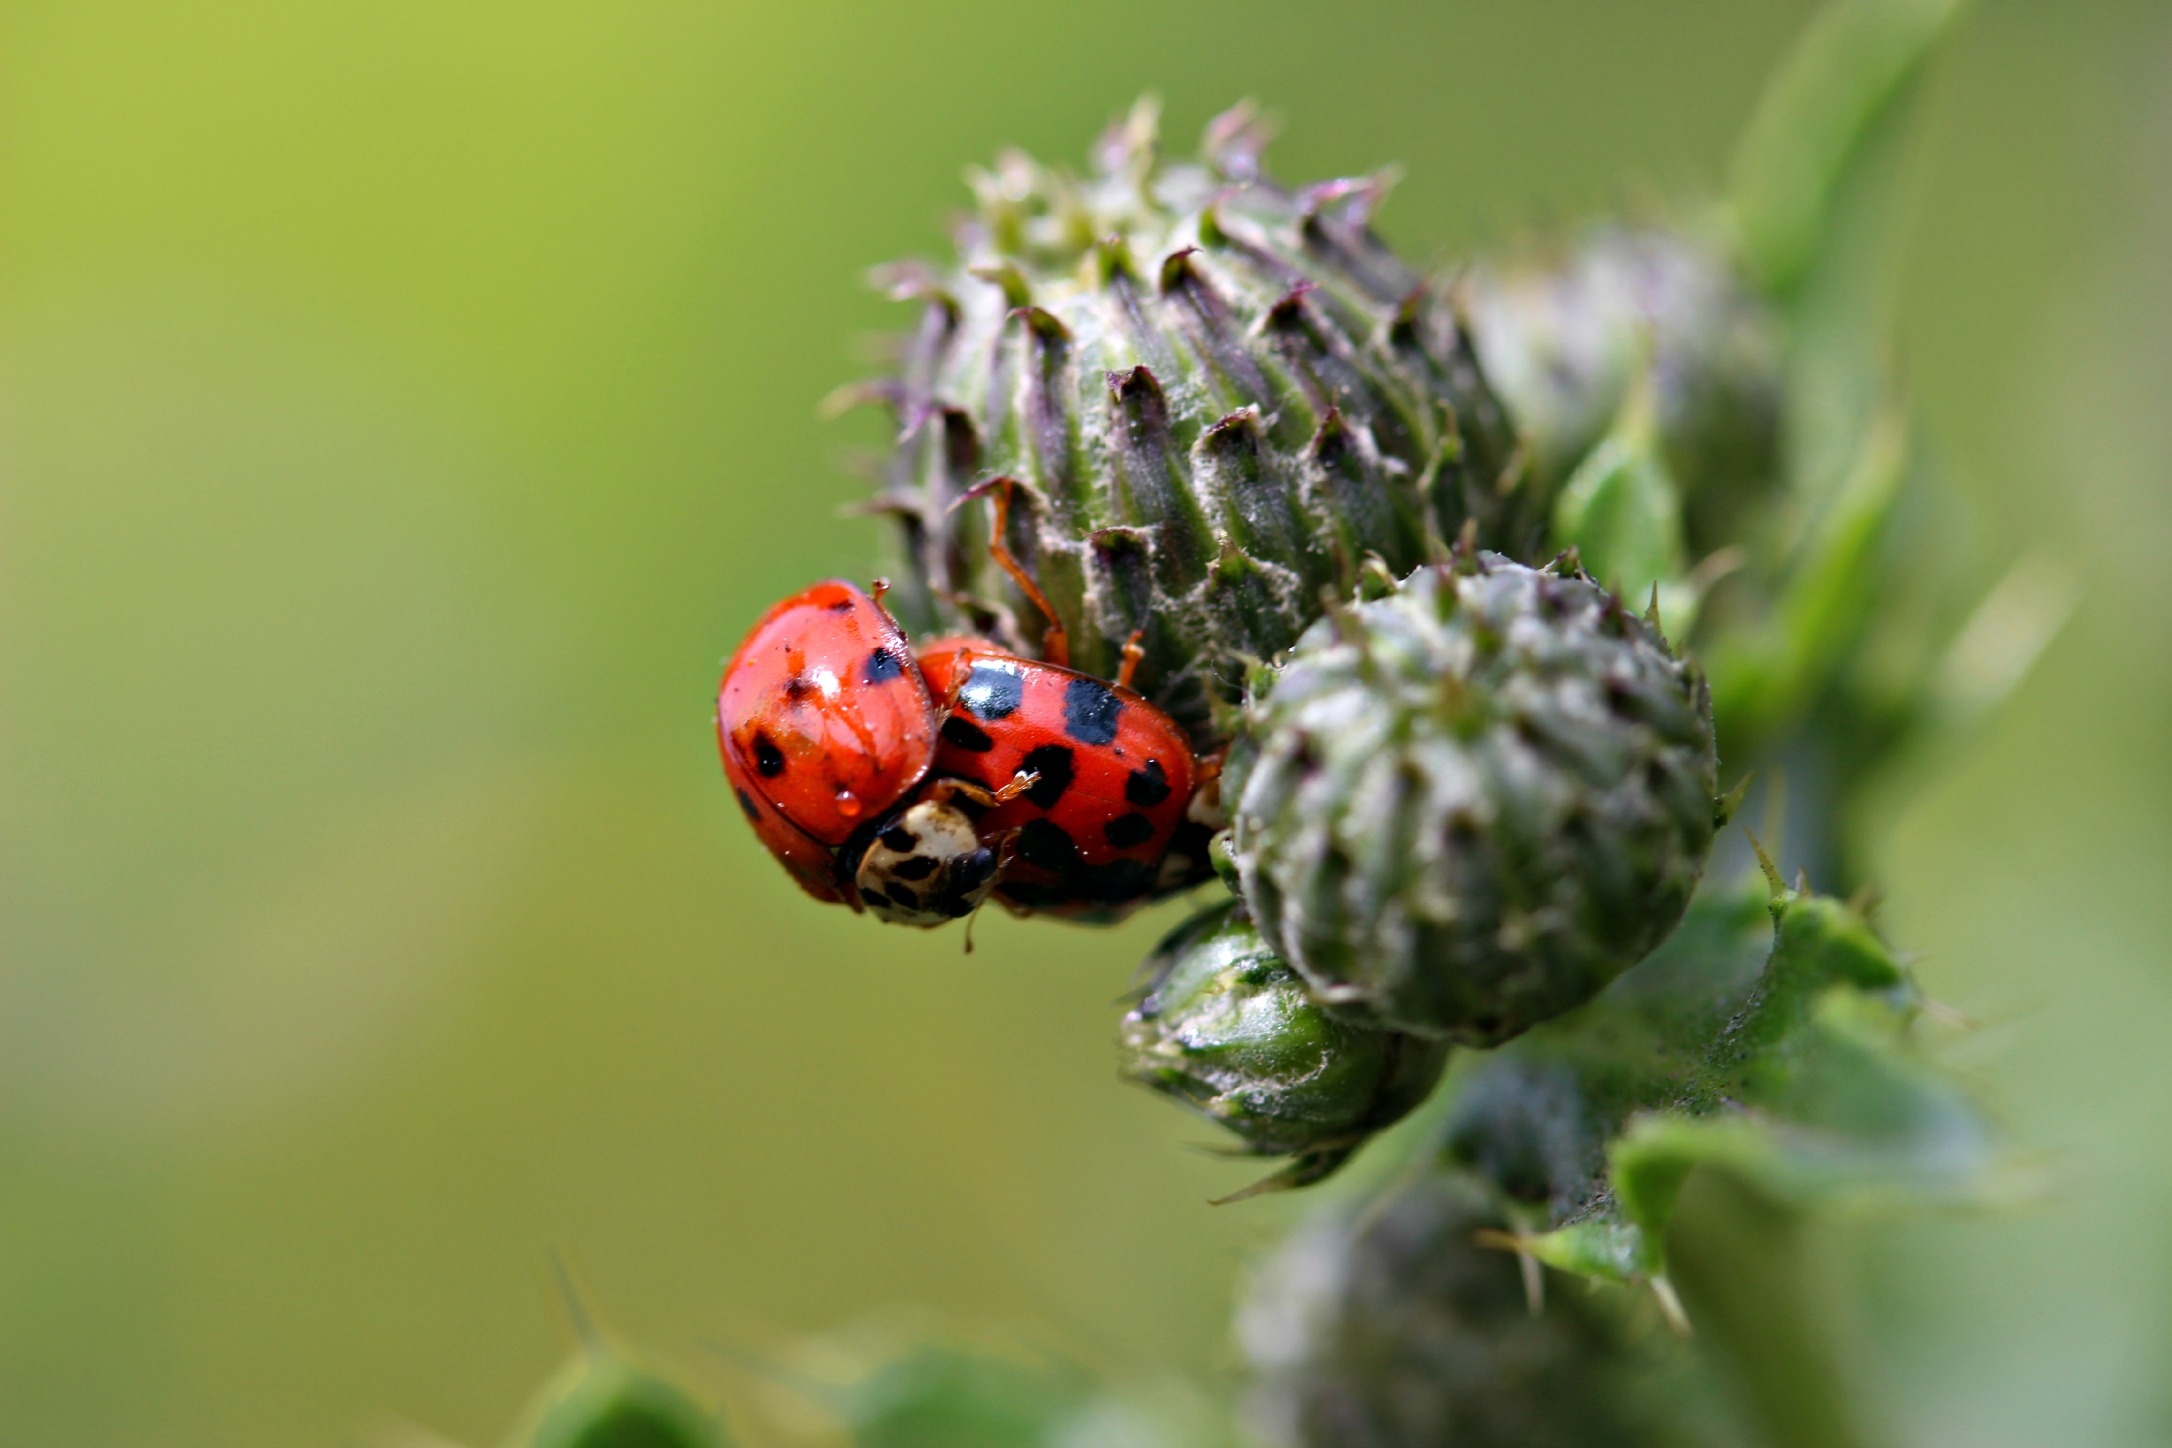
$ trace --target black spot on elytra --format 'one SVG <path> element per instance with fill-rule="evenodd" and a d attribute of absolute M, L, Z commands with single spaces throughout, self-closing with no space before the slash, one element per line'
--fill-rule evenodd
<path fill-rule="evenodd" d="M 1122 702 L 1108 687 L 1097 680 L 1081 677 L 1072 679 L 1066 686 L 1064 712 L 1066 734 L 1081 743 L 1097 746 L 1109 744 L 1115 738 Z"/>
<path fill-rule="evenodd" d="M 826 606 L 830 611 L 844 613 L 853 611 L 856 606 L 856 600 L 847 595 L 833 601 Z"/>
<path fill-rule="evenodd" d="M 903 661 L 887 647 L 876 647 L 869 655 L 864 665 L 863 674 L 866 682 L 871 685 L 879 685 L 900 677 L 904 669 Z"/>
<path fill-rule="evenodd" d="M 734 788 L 734 795 L 743 813 L 750 822 L 758 822 L 759 814 L 756 806 L 745 790 Z"/>
<path fill-rule="evenodd" d="M 960 693 L 959 702 L 970 712 L 983 721 L 1001 720 L 1016 712 L 1022 703 L 1023 681 L 1015 670 L 989 665 L 974 665 Z"/>
<path fill-rule="evenodd" d="M 1051 809 L 1058 803 L 1073 782 L 1075 775 L 1074 753 L 1069 747 L 1051 744 L 1039 746 L 1027 753 L 1020 763 L 1019 770 L 1032 772 L 1038 775 L 1035 783 L 1024 792 L 1024 798 L 1044 810 Z"/>
<path fill-rule="evenodd" d="M 795 705 L 802 704 L 808 697 L 816 692 L 815 686 L 802 676 L 794 675 L 786 681 L 783 690 L 787 702 Z"/>
<path fill-rule="evenodd" d="M 757 733 L 753 740 L 756 768 L 763 777 L 773 778 L 782 773 L 786 764 L 785 758 L 774 742 L 764 733 Z"/>
<path fill-rule="evenodd" d="M 1154 834 L 1154 825 L 1143 813 L 1131 812 L 1109 821 L 1104 827 L 1104 834 L 1109 846 L 1118 849 L 1130 849 L 1146 843 Z"/>
<path fill-rule="evenodd" d="M 946 718 L 941 728 L 942 737 L 948 743 L 958 748 L 975 753 L 984 753 L 993 748 L 993 742 L 990 736 L 969 720 L 960 715 L 953 714 Z"/>
<path fill-rule="evenodd" d="M 896 865 L 890 872 L 895 877 L 908 880 L 922 880 L 937 870 L 938 862 L 933 856 L 918 855 L 910 857 Z"/>
<path fill-rule="evenodd" d="M 1150 759 L 1141 767 L 1131 772 L 1127 778 L 1124 792 L 1127 802 L 1142 808 L 1151 808 L 1164 802 L 1172 791 L 1161 763 L 1158 759 Z"/>
<path fill-rule="evenodd" d="M 894 825 L 882 831 L 879 837 L 881 843 L 893 851 L 901 854 L 909 853 L 915 849 L 919 842 L 917 835 L 902 825 Z"/>
<path fill-rule="evenodd" d="M 1060 874 L 1076 870 L 1080 863 L 1076 843 L 1063 828 L 1046 819 L 1034 819 L 1023 825 L 1017 837 L 1018 856 L 1028 864 Z"/>

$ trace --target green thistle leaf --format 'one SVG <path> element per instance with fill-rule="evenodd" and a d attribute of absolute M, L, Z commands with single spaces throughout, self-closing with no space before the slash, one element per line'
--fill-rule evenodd
<path fill-rule="evenodd" d="M 1742 248 L 1755 274 L 1776 294 L 1792 290 L 1826 244 L 1837 205 L 1863 169 L 1864 158 L 1888 130 L 1926 61 L 1966 7 L 1966 0 L 1842 0 L 1822 10 L 1768 90 L 1740 145 L 1736 161 L 1734 207 Z"/>
<path fill-rule="evenodd" d="M 1883 595 L 1891 566 L 1883 544 L 1909 477 L 1910 450 L 1903 422 L 1894 417 L 1870 435 L 1849 476 L 1809 536 L 1761 620 L 1723 635 L 1708 648 L 1716 714 L 1732 748 L 1754 758 L 1801 720 L 1851 659 Z"/>
<path fill-rule="evenodd" d="M 1662 1236 L 1684 1177 L 1699 1164 L 1729 1169 L 1776 1198 L 1807 1208 L 1845 1209 L 1980 1203 L 1995 1189 L 2000 1161 L 1995 1135 L 1970 1099 L 1912 1046 L 1908 1030 L 1922 1003 L 1909 977 L 1857 913 L 1830 898 L 1744 885 L 1704 890 L 1673 939 L 1587 1006 L 1505 1048 L 1461 1080 L 1444 1139 L 1445 1155 L 1485 1176 L 1523 1226 L 1518 1247 L 1561 1270 L 1622 1282 L 1665 1278 Z"/>
<path fill-rule="evenodd" d="M 1555 543 L 1577 550 L 1582 568 L 1607 589 L 1625 600 L 1655 599 L 1666 626 L 1676 638 L 1687 638 L 1693 627 L 1696 595 L 1687 577 L 1680 492 L 1659 449 L 1649 377 L 1633 387 L 1613 430 L 1573 472 L 1554 507 Z"/>

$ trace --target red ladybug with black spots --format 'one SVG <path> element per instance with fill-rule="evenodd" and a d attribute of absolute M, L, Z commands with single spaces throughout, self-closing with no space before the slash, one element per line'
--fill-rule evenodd
<path fill-rule="evenodd" d="M 1047 661 L 1030 659 L 978 638 L 938 639 L 916 656 L 875 593 L 832 579 L 778 603 L 758 622 L 724 670 L 716 718 L 724 767 L 736 798 L 761 839 L 809 894 L 902 923 L 933 925 L 969 914 L 991 895 L 1016 912 L 1108 919 L 1202 874 L 1206 828 L 1188 814 L 1204 771 L 1179 725 L 1128 685 L 1138 656 L 1134 645 L 1113 684 L 1070 669 L 1061 626 L 1049 629 Z M 1056 615 L 999 542 L 995 554 L 1050 619 Z M 998 493 L 995 537 L 1001 540 L 1008 495 Z"/>
<path fill-rule="evenodd" d="M 918 662 L 933 696 L 949 704 L 938 733 L 933 772 L 993 792 L 1029 780 L 979 816 L 983 836 L 1006 842 L 995 892 L 1000 901 L 1020 911 L 1090 916 L 1115 915 L 1163 891 L 1163 869 L 1185 820 L 1199 772 L 1186 736 L 1168 715 L 1120 682 L 1114 685 L 1056 664 L 1025 659 L 978 640 L 945 640 L 923 649 Z"/>

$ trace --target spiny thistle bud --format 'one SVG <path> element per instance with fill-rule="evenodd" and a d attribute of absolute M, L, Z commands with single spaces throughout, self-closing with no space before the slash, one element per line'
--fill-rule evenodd
<path fill-rule="evenodd" d="M 1636 389 L 1640 373 L 1648 375 L 1660 451 L 1685 493 L 1693 546 L 1706 550 L 1728 541 L 1740 504 L 1763 497 L 1780 475 L 1781 330 L 1775 313 L 1749 288 L 1721 249 L 1683 231 L 1607 223 L 1570 244 L 1539 248 L 1473 268 L 1460 286 L 1483 367 L 1530 446 L 1538 481 L 1554 492 L 1609 430 Z"/>
<path fill-rule="evenodd" d="M 1252 704 L 1224 786 L 1234 814 L 1231 847 L 1244 896 L 1266 946 L 1291 964 L 1329 1007 L 1356 1021 L 1489 1046 L 1582 1002 L 1662 940 L 1682 915 L 1714 836 L 1716 753 L 1704 679 L 1672 653 L 1660 632 L 1580 573 L 1529 569 L 1493 554 L 1463 554 L 1453 563 L 1425 567 L 1381 597 L 1351 605 L 1309 629 Z"/>
<path fill-rule="evenodd" d="M 1015 479 L 1007 542 L 1060 614 L 1078 667 L 1108 677 L 1133 631 L 1144 631 L 1140 688 L 1206 743 L 1217 743 L 1241 683 L 1241 660 L 1274 655 L 1317 616 L 1323 586 L 1347 586 L 1367 553 L 1405 571 L 1472 521 L 1484 543 L 1522 553 L 1544 539 L 1545 501 L 1520 484 L 1513 438 L 1447 298 L 1401 263 L 1368 227 L 1387 184 L 1380 176 L 1286 189 L 1260 170 L 1264 128 L 1242 108 L 1211 124 L 1200 162 L 1168 164 L 1158 154 L 1152 107 L 1142 104 L 1100 144 L 1090 174 L 1077 178 L 1011 153 L 974 181 L 979 209 L 958 231 L 955 267 L 890 269 L 892 293 L 924 304 L 894 376 L 841 394 L 889 403 L 900 427 L 879 506 L 902 524 L 902 557 L 890 603 L 910 630 L 962 626 L 1037 643 L 1045 621 L 989 555 L 987 509 L 959 504 L 979 481 Z"/>
<path fill-rule="evenodd" d="M 1254 1375 L 1243 1406 L 1248 1427 L 1268 1448 L 1404 1448 L 1421 1444 L 1476 1448 L 1579 1448 L 1675 1441 L 1662 1433 L 1617 1330 L 1586 1293 L 1554 1293 L 1535 1314 L 1514 1257 L 1478 1244 L 1478 1235 L 1499 1225 L 1478 1190 L 1454 1176 L 1429 1173 L 1397 1189 L 1386 1200 L 1339 1212 L 1300 1231 L 1265 1265 L 1239 1309 L 1236 1334 Z"/>
<path fill-rule="evenodd" d="M 1310 996 L 1302 980 L 1268 949 L 1235 901 L 1196 914 L 1164 939 L 1148 962 L 1147 993 L 1121 1024 L 1124 1075 L 1168 1095 L 1242 1137 L 1251 1155 L 1295 1157 L 1290 1166 L 1261 1185 L 1296 1187 L 1322 1179 L 1346 1161 L 1370 1135 L 1402 1118 L 1428 1095 L 1440 1077 L 1449 1051 L 1445 1043 L 1398 1032 L 1373 1030 L 1335 1019 Z"/>

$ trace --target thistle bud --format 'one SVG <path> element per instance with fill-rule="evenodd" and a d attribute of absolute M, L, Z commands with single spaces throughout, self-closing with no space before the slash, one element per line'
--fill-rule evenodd
<path fill-rule="evenodd" d="M 1453 1176 L 1432 1174 L 1408 1182 L 1382 1201 L 1334 1213 L 1299 1231 L 1263 1268 L 1239 1308 L 1236 1334 L 1253 1376 L 1243 1405 L 1247 1426 L 1266 1448 L 1402 1448 L 1420 1444 L 1480 1448 L 1574 1448 L 1671 1442 L 1613 1323 L 1586 1294 L 1553 1293 L 1534 1314 L 1515 1258 L 1479 1244 L 1480 1235 L 1499 1224 L 1477 1189 Z"/>
<path fill-rule="evenodd" d="M 1553 493 L 1608 432 L 1644 377 L 1649 386 L 1660 454 L 1685 491 L 1691 541 L 1701 552 L 1731 540 L 1743 504 L 1766 496 L 1780 475 L 1781 330 L 1777 316 L 1746 284 L 1724 250 L 1684 231 L 1608 224 L 1574 241 L 1475 266 L 1461 285 L 1477 348 L 1487 373 L 1528 442 L 1540 487 Z"/>
<path fill-rule="evenodd" d="M 1448 298 L 1397 259 L 1368 225 L 1388 186 L 1381 176 L 1285 188 L 1260 169 L 1264 130 L 1246 110 L 1215 121 L 1200 161 L 1172 164 L 1160 157 L 1151 108 L 1142 106 L 1104 140 L 1087 175 L 1077 177 L 1012 154 L 975 182 L 980 206 L 958 232 L 955 266 L 891 270 L 892 293 L 919 302 L 922 318 L 902 344 L 897 375 L 849 394 L 890 404 L 899 428 L 879 505 L 903 530 L 892 605 L 908 628 L 992 631 L 1031 646 L 1047 622 L 989 555 L 986 509 L 959 504 L 978 481 L 1013 478 L 1007 542 L 1059 614 L 1078 667 L 1108 677 L 1136 630 L 1145 650 L 1138 685 L 1205 743 L 1216 743 L 1242 685 L 1241 659 L 1273 656 L 1317 616 L 1323 587 L 1347 587 L 1361 558 L 1374 553 L 1402 572 L 1472 522 L 1485 544 L 1521 552 L 1544 541 L 1546 501 L 1518 484 L 1515 442 Z"/>
<path fill-rule="evenodd" d="M 1251 1155 L 1295 1157 L 1290 1167 L 1270 1180 L 1276 1186 L 1306 1185 L 1335 1171 L 1373 1133 L 1401 1119 L 1430 1093 L 1446 1064 L 1447 1044 L 1399 1032 L 1368 1029 L 1334 1018 L 1311 997 L 1302 980 L 1269 950 L 1234 901 L 1197 914 L 1167 937 L 1148 961 L 1148 992 L 1122 1023 L 1123 1075 L 1173 1098 L 1238 1135 Z"/>
<path fill-rule="evenodd" d="M 1580 1003 L 1654 947 L 1681 917 L 1715 833 L 1715 743 L 1703 677 L 1674 654 L 1659 631 L 1579 572 L 1530 569 L 1494 555 L 1463 555 L 1456 563 L 1423 567 L 1386 595 L 1351 605 L 1309 629 L 1250 707 L 1224 790 L 1233 818 L 1231 848 L 1246 903 L 1267 948 L 1289 963 L 1331 1010 L 1362 1023 L 1489 1046 Z"/>
<path fill-rule="evenodd" d="M 677 1384 L 626 1360 L 609 1349 L 589 1348 L 567 1366 L 530 1407 L 524 1424 L 509 1441 L 510 1448 L 614 1448 L 637 1444 L 647 1448 L 729 1448 L 730 1439 L 716 1414 L 700 1405 Z"/>

